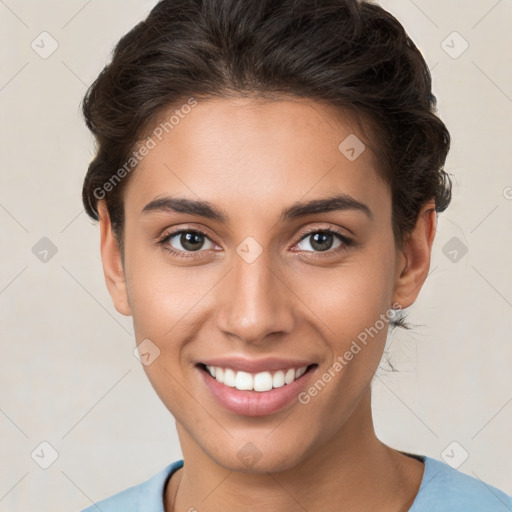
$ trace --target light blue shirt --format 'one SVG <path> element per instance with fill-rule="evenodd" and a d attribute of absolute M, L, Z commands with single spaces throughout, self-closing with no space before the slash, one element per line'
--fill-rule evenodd
<path fill-rule="evenodd" d="M 423 461 L 425 465 L 422 481 L 416 498 L 409 512 L 512 512 L 512 496 L 473 477 L 452 468 L 445 463 L 429 457 L 420 455 L 413 455 Z M 147 480 L 96 503 L 81 512 L 164 512 L 163 493 L 166 484 L 172 473 L 183 466 L 183 459 L 172 463 Z"/>

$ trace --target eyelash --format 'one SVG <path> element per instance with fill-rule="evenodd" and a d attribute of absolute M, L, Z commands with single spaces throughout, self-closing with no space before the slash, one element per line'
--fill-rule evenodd
<path fill-rule="evenodd" d="M 354 244 L 353 240 L 349 238 L 336 228 L 332 226 L 325 228 L 315 228 L 303 233 L 294 241 L 293 246 L 305 239 L 309 236 L 316 233 L 324 233 L 336 235 L 341 240 L 342 244 L 333 250 L 330 249 L 326 251 L 305 251 L 307 252 L 322 255 L 324 252 L 330 255 L 345 251 Z M 171 233 L 167 233 L 156 242 L 171 254 L 179 258 L 194 258 L 199 257 L 203 250 L 193 251 L 182 251 L 174 249 L 172 246 L 166 245 L 170 239 L 180 234 L 187 233 L 192 233 L 209 238 L 207 234 L 201 230 L 196 228 L 182 228 Z"/>

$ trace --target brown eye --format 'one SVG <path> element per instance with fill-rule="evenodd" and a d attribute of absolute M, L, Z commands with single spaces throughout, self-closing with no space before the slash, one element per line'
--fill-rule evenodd
<path fill-rule="evenodd" d="M 164 246 L 166 246 L 176 252 L 196 252 L 202 249 L 208 249 L 213 247 L 213 243 L 209 239 L 206 234 L 195 230 L 180 230 L 165 236 L 160 242 Z M 205 247 L 207 241 L 210 243 L 210 247 Z"/>
<path fill-rule="evenodd" d="M 342 249 L 347 246 L 351 245 L 352 241 L 341 233 L 332 229 L 317 229 L 308 232 L 302 237 L 298 243 L 300 250 L 311 252 L 324 252 L 329 251 L 334 252 L 338 249 Z M 300 244 L 304 244 L 304 246 L 300 248 Z"/>
<path fill-rule="evenodd" d="M 195 251 L 201 249 L 204 244 L 204 237 L 200 234 L 193 232 L 184 232 L 179 235 L 179 242 L 185 250 L 190 251 Z"/>

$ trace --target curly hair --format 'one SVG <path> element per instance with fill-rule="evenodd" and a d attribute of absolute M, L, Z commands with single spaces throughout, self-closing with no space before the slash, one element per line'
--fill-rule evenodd
<path fill-rule="evenodd" d="M 443 168 L 450 146 L 450 133 L 438 116 L 430 71 L 423 57 L 398 20 L 380 6 L 363 0 L 161 0 L 142 21 L 120 39 L 113 52 L 112 58 L 89 88 L 82 102 L 83 115 L 96 140 L 96 152 L 85 177 L 82 194 L 85 210 L 91 218 L 98 220 L 98 200 L 105 199 L 113 230 L 122 250 L 123 212 L 122 192 L 131 174 L 125 168 L 134 149 L 166 111 L 193 98 L 288 95 L 316 100 L 328 105 L 335 112 L 351 113 L 363 132 L 369 126 L 368 144 L 378 164 L 376 171 L 390 187 L 392 198 L 392 226 L 396 245 L 402 247 L 406 236 L 415 226 L 420 209 L 434 198 L 436 212 L 444 212 L 451 200 L 452 182 Z M 393 326 L 409 327 L 401 319 L 393 322 Z M 124 178 L 113 184 L 112 176 Z"/>

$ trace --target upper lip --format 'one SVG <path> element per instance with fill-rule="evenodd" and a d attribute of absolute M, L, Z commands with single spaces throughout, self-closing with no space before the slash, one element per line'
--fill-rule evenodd
<path fill-rule="evenodd" d="M 314 363 L 308 360 L 288 359 L 274 357 L 270 357 L 258 359 L 248 359 L 241 357 L 225 357 L 221 358 L 214 358 L 206 360 L 202 360 L 201 363 L 205 365 L 226 368 L 230 368 L 236 371 L 244 371 L 250 373 L 257 373 L 267 371 L 273 371 L 296 368 L 306 367 Z"/>

